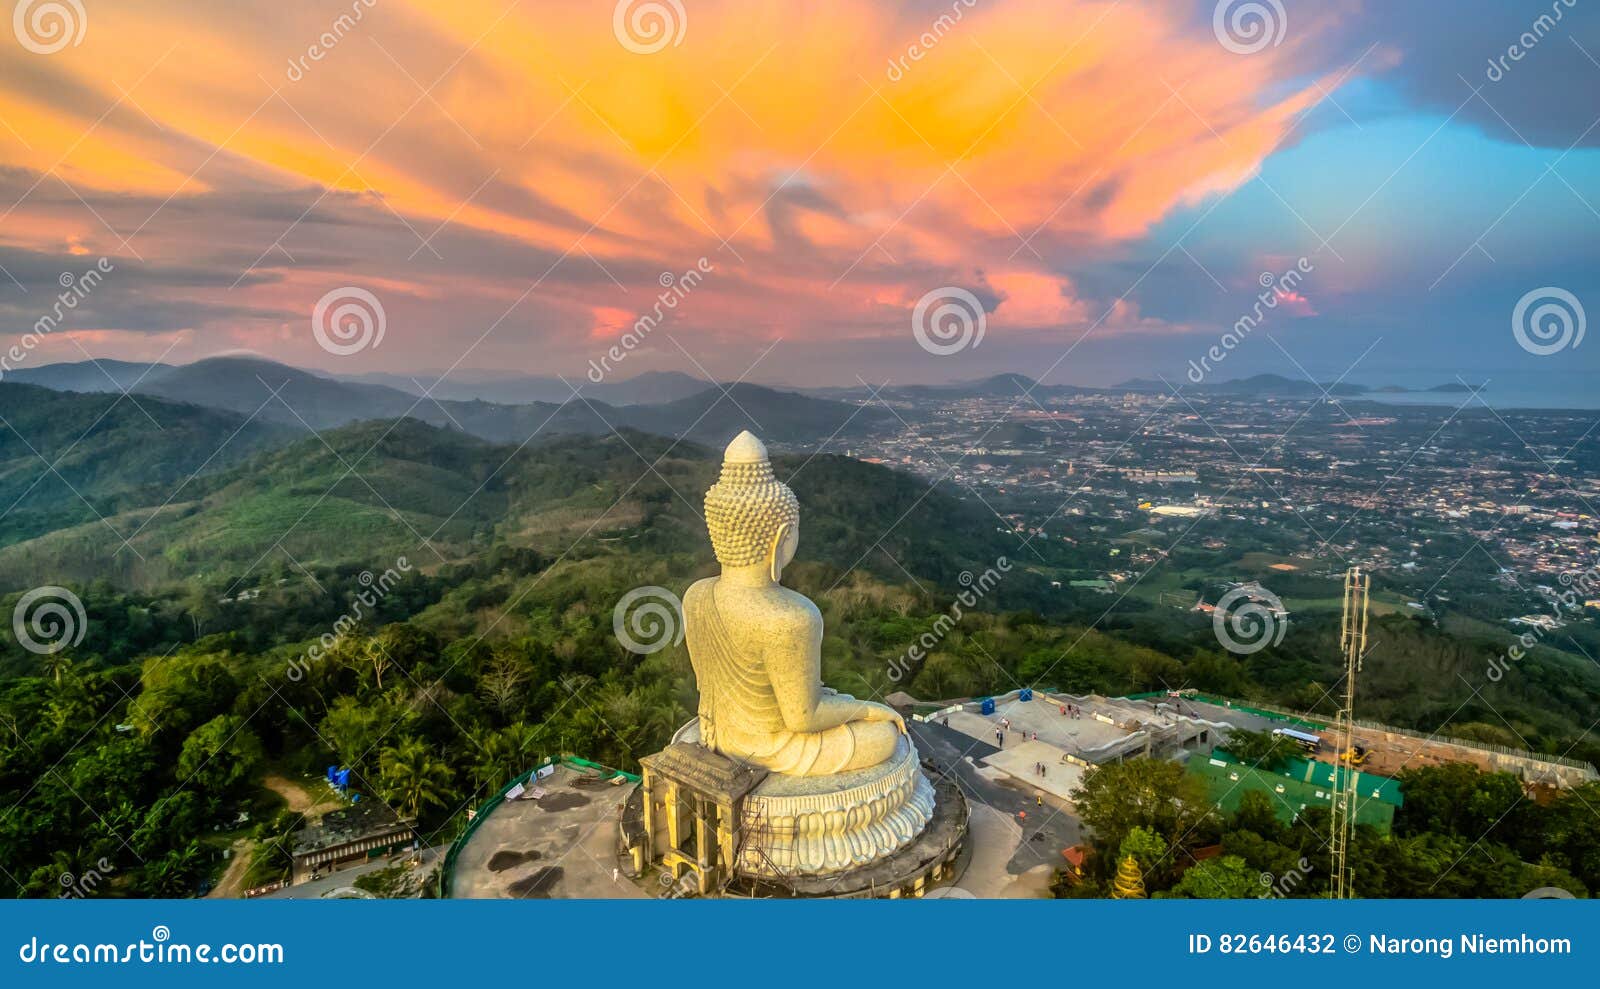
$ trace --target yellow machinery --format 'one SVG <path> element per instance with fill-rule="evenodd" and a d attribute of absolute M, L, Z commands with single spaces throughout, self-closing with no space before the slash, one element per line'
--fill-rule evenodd
<path fill-rule="evenodd" d="M 1356 743 L 1341 754 L 1341 759 L 1353 766 L 1362 766 L 1367 762 L 1370 756 L 1370 751 L 1364 744 Z"/>

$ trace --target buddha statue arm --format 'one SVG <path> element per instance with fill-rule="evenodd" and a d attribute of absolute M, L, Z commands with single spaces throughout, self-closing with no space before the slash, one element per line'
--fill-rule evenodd
<path fill-rule="evenodd" d="M 824 688 L 820 678 L 822 623 L 820 615 L 808 606 L 798 623 L 802 626 L 772 645 L 766 666 L 786 728 L 796 732 L 818 732 L 853 722 L 894 722 L 903 733 L 906 728 L 899 714 L 885 705 L 865 701 Z"/>

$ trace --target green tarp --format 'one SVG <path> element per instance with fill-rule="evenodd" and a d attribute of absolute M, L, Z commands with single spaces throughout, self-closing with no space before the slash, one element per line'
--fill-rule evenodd
<path fill-rule="evenodd" d="M 1330 809 L 1332 800 L 1331 783 L 1320 783 L 1252 768 L 1226 758 L 1220 753 L 1211 758 L 1195 755 L 1189 759 L 1187 769 L 1207 782 L 1209 798 L 1224 812 L 1230 814 L 1236 811 L 1244 793 L 1254 790 L 1268 793 L 1279 819 L 1289 824 L 1306 809 L 1315 808 Z M 1370 825 L 1385 835 L 1391 830 L 1396 804 L 1384 798 L 1398 796 L 1398 784 L 1387 778 L 1358 774 L 1359 785 L 1355 819 L 1357 824 Z"/>

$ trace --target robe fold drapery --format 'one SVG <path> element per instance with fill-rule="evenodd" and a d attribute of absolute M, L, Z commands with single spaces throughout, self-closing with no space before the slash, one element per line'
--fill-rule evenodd
<path fill-rule="evenodd" d="M 715 751 L 788 775 L 817 775 L 837 773 L 851 764 L 858 747 L 857 722 L 812 732 L 790 730 L 785 723 L 774 689 L 761 660 L 741 656 L 719 613 L 712 584 L 697 600 L 698 608 L 686 615 L 686 636 L 700 694 L 700 742 Z"/>

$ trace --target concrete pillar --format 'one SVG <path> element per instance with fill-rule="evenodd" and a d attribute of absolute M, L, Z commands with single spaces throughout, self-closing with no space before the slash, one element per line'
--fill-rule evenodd
<path fill-rule="evenodd" d="M 667 819 L 667 836 L 670 850 L 676 852 L 681 848 L 681 809 L 679 805 L 680 795 L 678 784 L 674 781 L 668 780 L 666 790 L 666 799 L 664 809 Z"/>
<path fill-rule="evenodd" d="M 711 871 L 710 855 L 712 846 L 709 831 L 709 823 L 706 818 L 704 798 L 697 794 L 695 798 L 694 821 L 696 848 L 696 859 L 699 876 L 699 892 L 703 895 L 710 893 Z"/>
<path fill-rule="evenodd" d="M 641 774 L 641 787 L 643 795 L 643 825 L 645 834 L 644 845 L 644 859 L 646 863 L 654 860 L 658 854 L 655 836 L 657 824 L 655 806 L 657 781 L 649 768 L 643 768 Z"/>
<path fill-rule="evenodd" d="M 718 841 L 720 846 L 722 867 L 728 876 L 732 876 L 736 867 L 737 831 L 739 825 L 734 806 L 730 804 L 718 804 Z"/>

